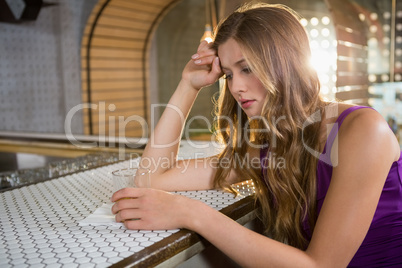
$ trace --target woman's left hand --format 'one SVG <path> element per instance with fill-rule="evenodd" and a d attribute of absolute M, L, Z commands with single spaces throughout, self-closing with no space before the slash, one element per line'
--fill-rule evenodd
<path fill-rule="evenodd" d="M 187 221 L 191 218 L 188 214 L 191 208 L 191 204 L 194 200 L 179 195 L 175 195 L 164 191 L 148 188 L 124 188 L 114 193 L 110 201 L 115 202 L 112 208 L 113 215 L 115 213 L 116 222 L 123 222 L 128 229 L 164 230 L 168 229 L 187 228 L 188 224 Z"/>

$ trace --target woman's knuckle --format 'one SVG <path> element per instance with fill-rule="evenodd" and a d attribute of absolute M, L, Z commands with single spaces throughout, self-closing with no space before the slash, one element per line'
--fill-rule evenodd
<path fill-rule="evenodd" d="M 117 213 L 120 209 L 119 203 L 117 202 L 113 205 L 112 210 L 112 212 L 115 213 Z"/>
<path fill-rule="evenodd" d="M 129 218 L 128 217 L 128 211 L 126 210 L 122 210 L 118 213 L 120 214 L 120 218 L 125 219 Z"/>
<path fill-rule="evenodd" d="M 126 228 L 130 229 L 134 229 L 132 222 L 133 221 L 125 221 L 124 224 Z"/>
<path fill-rule="evenodd" d="M 129 188 L 123 188 L 121 191 L 121 193 L 125 196 L 129 194 Z"/>

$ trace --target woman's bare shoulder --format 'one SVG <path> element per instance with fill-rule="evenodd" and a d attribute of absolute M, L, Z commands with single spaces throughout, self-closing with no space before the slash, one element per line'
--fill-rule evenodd
<path fill-rule="evenodd" d="M 400 153 L 400 149 L 399 144 L 394 134 L 390 128 L 388 124 L 384 118 L 380 113 L 373 109 L 359 109 L 348 115 L 343 122 L 339 132 L 340 137 L 344 136 L 344 139 L 348 137 L 356 137 L 360 140 L 364 140 L 367 144 L 371 144 L 372 147 L 376 144 L 381 144 L 388 148 L 381 148 L 391 154 L 395 155 L 395 160 L 399 159 Z"/>

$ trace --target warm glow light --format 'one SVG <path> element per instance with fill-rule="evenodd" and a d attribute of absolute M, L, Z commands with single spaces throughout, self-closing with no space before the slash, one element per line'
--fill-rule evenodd
<path fill-rule="evenodd" d="M 384 11 L 383 16 L 385 19 L 390 19 L 391 17 L 391 13 L 389 12 L 385 12 Z"/>
<path fill-rule="evenodd" d="M 328 37 L 330 34 L 330 32 L 328 28 L 324 28 L 321 30 L 321 34 L 325 37 Z"/>
<path fill-rule="evenodd" d="M 378 40 L 375 38 L 373 37 L 369 39 L 368 42 L 369 46 L 376 46 L 378 44 Z"/>
<path fill-rule="evenodd" d="M 329 88 L 326 86 L 322 86 L 321 88 L 321 92 L 324 94 L 328 94 L 329 92 Z"/>
<path fill-rule="evenodd" d="M 331 79 L 329 75 L 328 74 L 331 70 L 334 60 L 336 63 L 336 58 L 334 59 L 332 55 L 326 51 L 324 50 L 318 49 L 312 51 L 311 66 L 316 70 L 319 77 L 319 79 L 322 85 L 321 89 L 321 93 L 325 96 L 327 96 L 330 92 L 329 84 Z"/>
<path fill-rule="evenodd" d="M 314 17 L 312 18 L 311 18 L 310 22 L 313 26 L 317 26 L 319 22 L 318 18 Z"/>
<path fill-rule="evenodd" d="M 377 32 L 377 26 L 373 25 L 372 24 L 369 28 L 370 32 L 374 33 Z"/>
<path fill-rule="evenodd" d="M 330 46 L 330 44 L 328 40 L 325 40 L 321 41 L 321 47 L 324 48 L 329 48 Z"/>
<path fill-rule="evenodd" d="M 330 18 L 326 16 L 322 17 L 321 21 L 324 25 L 328 25 L 330 22 Z"/>
<path fill-rule="evenodd" d="M 314 37 L 313 38 L 318 36 L 319 34 L 318 30 L 316 29 L 312 29 L 310 32 L 310 36 Z"/>
<path fill-rule="evenodd" d="M 331 56 L 328 52 L 321 50 L 317 51 L 313 51 L 311 61 L 311 63 L 314 69 L 319 73 L 324 73 L 328 72 L 333 61 Z"/>
<path fill-rule="evenodd" d="M 319 77 L 321 82 L 325 84 L 327 84 L 329 81 L 329 76 L 326 74 L 321 74 Z"/>
<path fill-rule="evenodd" d="M 345 31 L 350 32 L 348 33 L 353 33 L 354 32 L 353 29 L 346 27 L 345 26 Z"/>
<path fill-rule="evenodd" d="M 377 78 L 376 75 L 372 74 L 371 73 L 368 77 L 369 81 L 372 82 L 376 82 Z"/>
<path fill-rule="evenodd" d="M 368 52 L 369 57 L 375 57 L 377 55 L 377 51 L 373 49 L 370 49 Z"/>
<path fill-rule="evenodd" d="M 211 25 L 207 24 L 205 26 L 205 30 L 204 34 L 201 39 L 201 41 L 205 40 L 206 41 L 209 43 L 211 43 L 213 40 L 212 29 Z"/>
<path fill-rule="evenodd" d="M 335 96 L 336 71 L 337 67 L 336 65 L 337 53 L 336 54 L 337 41 L 331 33 L 330 27 L 331 20 L 327 15 L 321 18 L 313 17 L 302 22 L 306 27 L 307 32 L 310 38 L 311 57 L 310 64 L 316 70 L 321 86 L 320 92 L 323 98 L 330 100 L 333 100 Z"/>
<path fill-rule="evenodd" d="M 319 50 L 319 43 L 316 41 L 314 40 L 310 42 L 310 46 L 313 51 L 313 52 L 317 50 L 318 48 Z"/>
<path fill-rule="evenodd" d="M 344 45 L 348 47 L 352 47 L 354 45 L 350 42 L 346 42 L 348 41 L 344 42 Z"/>

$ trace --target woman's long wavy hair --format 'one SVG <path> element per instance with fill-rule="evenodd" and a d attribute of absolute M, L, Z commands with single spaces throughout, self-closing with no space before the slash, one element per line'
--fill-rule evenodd
<path fill-rule="evenodd" d="M 232 168 L 241 178 L 252 178 L 257 189 L 256 196 L 261 208 L 261 216 L 266 226 L 266 232 L 275 239 L 303 249 L 308 245 L 302 226 L 303 220 L 308 220 L 311 230 L 314 228 L 316 217 L 316 175 L 317 157 L 309 152 L 307 148 L 319 151 L 319 132 L 320 124 L 311 124 L 310 116 L 318 111 L 323 112 L 324 103 L 319 95 L 320 84 L 316 73 L 310 65 L 311 54 L 307 35 L 295 12 L 283 5 L 256 4 L 243 6 L 218 25 L 215 36 L 214 47 L 219 52 L 219 46 L 232 38 L 238 43 L 251 70 L 266 88 L 267 94 L 261 117 L 257 120 L 251 120 L 241 109 L 225 83 L 217 102 L 217 135 L 226 145 L 218 160 L 226 164 L 219 165 L 214 181 L 215 187 L 222 188 L 230 188 L 225 180 Z M 282 160 L 280 165 L 275 164 L 275 159 L 269 159 L 270 165 L 264 169 L 244 167 L 250 144 L 249 140 L 255 145 L 267 144 L 270 157 Z M 265 131 L 252 131 L 257 129 Z"/>

